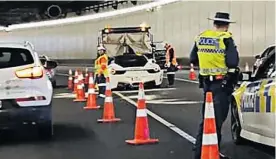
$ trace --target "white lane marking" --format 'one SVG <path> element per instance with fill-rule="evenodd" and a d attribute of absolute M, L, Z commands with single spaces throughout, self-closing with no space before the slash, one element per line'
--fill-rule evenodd
<path fill-rule="evenodd" d="M 197 81 L 190 80 L 182 78 L 175 78 L 175 80 L 180 81 L 192 83 L 199 84 L 199 82 Z M 165 77 L 163 78 L 168 78 L 166 77 Z"/>
<path fill-rule="evenodd" d="M 176 88 L 159 88 L 155 89 L 146 89 L 143 91 L 147 92 L 162 91 L 167 91 L 176 90 Z M 140 91 L 138 90 L 128 90 L 126 91 L 115 91 L 117 92 L 126 94 L 124 93 L 137 93 Z"/>
<path fill-rule="evenodd" d="M 64 98 L 70 98 L 68 99 L 72 98 L 75 98 L 76 96 L 76 94 L 72 93 L 59 93 L 55 94 L 53 98 L 55 99 Z M 88 97 L 88 93 L 85 93 L 85 97 L 87 98 Z M 96 94 L 98 94 L 97 91 Z"/>
<path fill-rule="evenodd" d="M 147 109 L 145 110 L 147 110 L 147 114 L 161 123 L 178 134 L 190 142 L 194 144 L 195 144 L 196 139 L 190 135 L 180 129 L 171 123 L 170 123 L 156 114 Z M 128 98 L 120 93 L 118 92 L 114 92 L 114 93 L 134 106 L 136 106 L 137 108 L 137 106 L 136 102 L 129 98 Z"/>
<path fill-rule="evenodd" d="M 145 99 L 148 100 L 152 100 L 157 98 L 159 96 L 153 95 L 149 95 L 145 96 Z M 128 98 L 133 99 L 138 99 L 139 96 L 137 95 L 131 95 L 133 96 L 128 96 Z"/>
<path fill-rule="evenodd" d="M 151 101 L 146 101 L 146 103 L 153 104 L 157 104 L 172 105 L 176 105 L 191 104 L 200 104 L 204 102 L 200 101 L 174 101 L 160 100 L 153 100 Z"/>
<path fill-rule="evenodd" d="M 56 73 L 56 75 L 63 76 L 70 76 L 68 74 L 60 73 Z"/>

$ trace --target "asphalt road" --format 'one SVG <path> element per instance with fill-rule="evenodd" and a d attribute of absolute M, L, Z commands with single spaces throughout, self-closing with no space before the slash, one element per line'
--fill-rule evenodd
<path fill-rule="evenodd" d="M 176 88 L 161 88 L 153 90 L 146 90 L 148 114 L 151 137 L 157 138 L 161 141 L 156 145 L 133 146 L 125 144 L 125 139 L 132 139 L 134 134 L 135 115 L 136 107 L 132 104 L 137 101 L 138 90 L 134 90 L 119 92 L 113 92 L 114 103 L 116 110 L 116 116 L 122 119 L 121 122 L 110 124 L 98 124 L 96 120 L 102 117 L 102 110 L 92 110 L 88 111 L 83 109 L 84 103 L 77 103 L 73 102 L 74 96 L 66 89 L 67 77 L 63 75 L 68 72 L 68 68 L 63 67 L 58 70 L 61 75 L 57 77 L 57 82 L 58 88 L 55 89 L 55 95 L 53 101 L 54 138 L 50 141 L 40 141 L 33 131 L 19 132 L 7 135 L 0 144 L 0 157 L 7 159 L 89 159 L 184 159 L 192 159 L 193 153 L 192 148 L 198 125 L 200 105 L 202 101 L 202 94 L 196 82 L 189 82 L 186 71 L 182 71 L 177 74 Z M 245 145 L 239 146 L 234 145 L 231 139 L 229 117 L 223 128 L 222 152 L 230 156 L 234 159 L 273 159 L 275 154 L 273 148 L 253 143 L 248 141 Z"/>

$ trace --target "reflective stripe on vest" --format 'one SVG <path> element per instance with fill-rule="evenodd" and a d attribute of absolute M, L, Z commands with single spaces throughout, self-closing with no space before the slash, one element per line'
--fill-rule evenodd
<path fill-rule="evenodd" d="M 173 49 L 174 50 L 170 45 L 166 52 L 166 63 L 169 63 L 170 57 L 170 51 L 169 53 L 170 49 Z M 173 54 L 173 58 L 171 63 L 174 65 L 177 65 L 177 59 L 176 61 L 175 51 Z"/>
<path fill-rule="evenodd" d="M 225 75 L 227 72 L 227 67 L 225 61 L 225 51 L 226 47 L 223 41 L 226 38 L 230 38 L 231 36 L 232 35 L 228 32 L 221 32 L 209 30 L 207 30 L 198 36 L 196 40 L 196 44 L 198 49 L 199 66 L 200 70 L 199 73 L 204 76 L 209 75 Z"/>

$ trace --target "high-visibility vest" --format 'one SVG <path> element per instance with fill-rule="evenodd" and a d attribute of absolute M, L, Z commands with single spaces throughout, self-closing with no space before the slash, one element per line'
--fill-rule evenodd
<path fill-rule="evenodd" d="M 214 75 L 224 75 L 226 74 L 228 69 L 225 62 L 225 51 L 226 47 L 223 40 L 226 38 L 230 38 L 233 35 L 229 32 L 225 32 L 209 30 L 206 30 L 197 37 L 195 41 L 198 49 L 199 69 L 200 69 L 199 73 L 203 76 Z"/>
<path fill-rule="evenodd" d="M 169 63 L 170 61 L 170 49 L 173 49 L 174 50 L 170 45 L 166 52 L 166 63 Z M 176 61 L 175 51 L 173 54 L 173 58 L 171 64 L 173 65 L 177 65 L 177 59 Z"/>
<path fill-rule="evenodd" d="M 95 73 L 98 74 L 102 74 L 106 77 L 108 77 L 108 57 L 105 53 L 104 55 L 102 55 L 96 59 L 95 64 Z"/>

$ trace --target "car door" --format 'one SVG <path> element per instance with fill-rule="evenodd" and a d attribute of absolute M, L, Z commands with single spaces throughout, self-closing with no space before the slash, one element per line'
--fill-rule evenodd
<path fill-rule="evenodd" d="M 247 123 L 249 131 L 266 137 L 273 137 L 274 135 L 274 130 L 275 117 L 273 111 L 275 112 L 275 101 L 273 104 L 272 98 L 273 94 L 271 91 L 275 90 L 275 81 L 271 75 L 273 75 L 273 71 L 275 71 L 275 52 L 273 49 L 274 53 L 269 55 L 263 63 L 259 68 L 254 80 L 249 86 L 247 94 L 250 97 L 247 97 L 247 101 L 251 107 L 252 108 L 251 112 L 247 114 Z"/>

